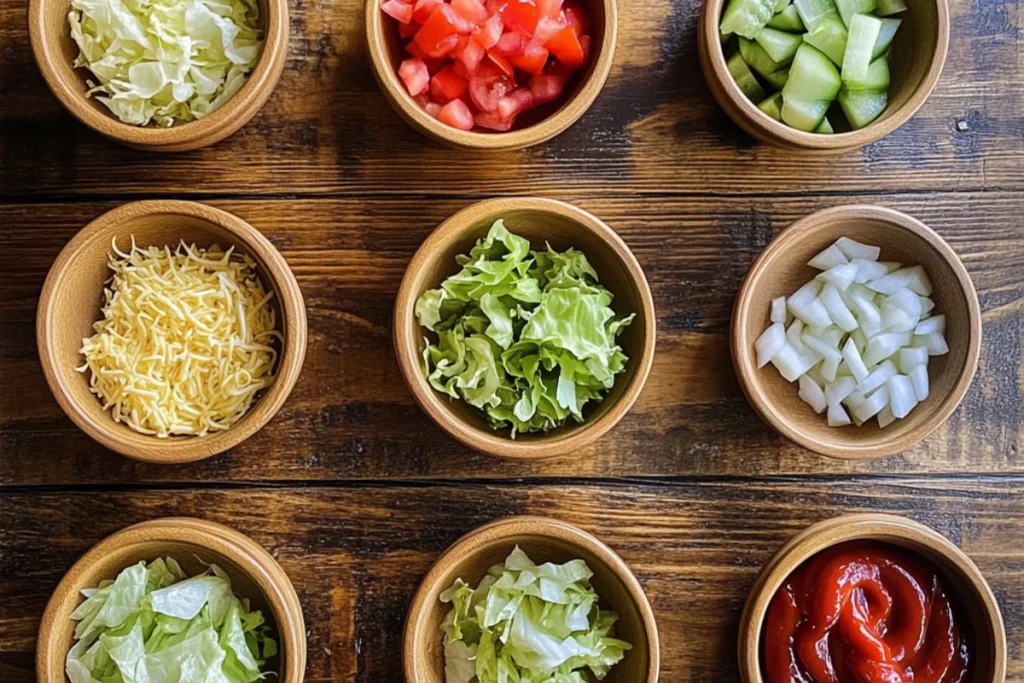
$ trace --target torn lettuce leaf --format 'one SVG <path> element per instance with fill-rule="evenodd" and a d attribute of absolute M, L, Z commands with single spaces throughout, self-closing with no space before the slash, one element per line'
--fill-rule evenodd
<path fill-rule="evenodd" d="M 475 589 L 460 579 L 441 594 L 440 601 L 453 605 L 441 625 L 444 646 L 446 683 L 502 683 L 512 681 L 530 681 L 534 683 L 588 683 L 592 677 L 601 680 L 632 646 L 614 637 L 615 612 L 599 609 L 597 595 L 590 583 L 592 572 L 584 561 L 578 559 L 559 565 L 547 563 L 538 566 L 517 546 L 502 564 L 491 567 Z"/>
<path fill-rule="evenodd" d="M 80 50 L 73 67 L 85 67 L 92 73 L 87 94 L 95 97 L 124 123 L 142 126 L 152 123 L 160 127 L 167 127 L 201 118 L 217 110 L 240 89 L 258 59 L 263 42 L 257 0 L 71 0 L 68 18 L 71 36 Z"/>
<path fill-rule="evenodd" d="M 423 354 L 427 378 L 435 390 L 482 410 L 494 429 L 510 428 L 513 439 L 517 433 L 544 432 L 564 424 L 569 418 L 582 423 L 585 404 L 600 401 L 613 386 L 615 375 L 624 371 L 627 358 L 616 340 L 635 315 L 618 316 L 611 306 L 613 295 L 599 284 L 598 276 L 584 254 L 572 248 L 560 253 L 548 246 L 546 250 L 532 250 L 528 241 L 508 231 L 502 220 L 497 220 L 470 252 L 456 259 L 462 270 L 445 280 L 439 288 L 425 292 L 416 302 L 415 313 L 420 324 L 438 336 L 434 344 L 428 340 Z"/>
<path fill-rule="evenodd" d="M 78 622 L 75 633 L 76 642 L 66 658 L 66 672 L 71 683 L 251 683 L 265 678 L 261 670 L 268 658 L 276 654 L 277 648 L 261 613 L 250 609 L 249 601 L 233 595 L 229 577 L 215 564 L 199 575 L 188 579 L 176 561 L 169 557 L 139 563 L 122 570 L 115 580 L 102 582 L 98 588 L 82 590 L 84 600 L 70 617 Z"/>

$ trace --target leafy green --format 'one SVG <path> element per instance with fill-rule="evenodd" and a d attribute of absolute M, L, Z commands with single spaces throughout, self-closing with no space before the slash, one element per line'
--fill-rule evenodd
<path fill-rule="evenodd" d="M 441 625 L 444 643 L 446 683 L 588 683 L 586 669 L 600 681 L 632 645 L 614 637 L 615 612 L 599 609 L 597 595 L 589 581 L 592 572 L 583 560 L 576 559 L 561 565 L 547 563 L 538 566 L 517 546 L 502 564 L 491 567 L 475 589 L 460 579 L 440 595 L 441 602 L 453 604 Z"/>
<path fill-rule="evenodd" d="M 582 423 L 584 406 L 590 401 L 600 401 L 613 384 L 615 375 L 623 371 L 627 358 L 615 340 L 634 315 L 617 316 L 611 306 L 613 295 L 599 284 L 598 276 L 584 254 L 574 249 L 559 253 L 549 246 L 544 251 L 532 250 L 528 241 L 508 231 L 500 219 L 492 225 L 486 237 L 478 241 L 469 254 L 456 257 L 463 269 L 443 282 L 439 288 L 427 291 L 416 301 L 415 312 L 420 324 L 437 335 L 437 342 L 424 348 L 425 373 L 434 389 L 454 399 L 461 399 L 482 410 L 494 429 L 510 427 L 513 437 L 520 432 L 543 432 L 562 425 L 570 418 Z"/>
<path fill-rule="evenodd" d="M 169 557 L 139 563 L 122 570 L 115 580 L 102 582 L 97 588 L 81 591 L 86 598 L 70 616 L 78 622 L 74 635 L 76 642 L 67 656 L 66 669 L 70 683 L 251 683 L 266 677 L 260 670 L 266 660 L 278 651 L 260 612 L 250 610 L 249 600 L 236 597 L 232 591 L 229 577 L 216 565 L 210 565 L 203 574 L 188 579 L 176 561 Z"/>

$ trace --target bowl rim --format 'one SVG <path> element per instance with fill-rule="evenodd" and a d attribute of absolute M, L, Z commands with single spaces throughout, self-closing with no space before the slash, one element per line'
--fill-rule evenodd
<path fill-rule="evenodd" d="M 435 560 L 417 588 L 410 605 L 403 633 L 402 655 L 405 679 L 410 683 L 420 683 L 421 679 L 417 674 L 420 662 L 428 657 L 419 632 L 429 627 L 425 622 L 433 602 L 446 587 L 442 582 L 452 566 L 487 546 L 515 536 L 531 536 L 553 538 L 586 550 L 607 566 L 625 587 L 640 616 L 648 646 L 648 662 L 645 683 L 657 683 L 660 667 L 660 645 L 657 625 L 654 612 L 643 588 L 625 561 L 605 543 L 589 532 L 561 520 L 544 516 L 524 515 L 498 519 L 477 527 L 460 537 Z"/>
<path fill-rule="evenodd" d="M 880 513 L 853 513 L 830 518 L 811 525 L 785 542 L 762 567 L 748 595 L 740 621 L 737 653 L 742 683 L 765 683 L 761 672 L 760 645 L 762 627 L 770 600 L 786 578 L 807 559 L 821 551 L 843 542 L 861 539 L 873 539 L 891 543 L 901 541 L 916 543 L 946 557 L 967 579 L 980 598 L 980 605 L 992 629 L 994 672 L 992 683 L 1001 683 L 1005 680 L 1007 661 L 1007 646 L 1004 622 L 997 601 L 981 571 L 965 552 L 942 534 L 929 527 L 903 516 Z"/>
<path fill-rule="evenodd" d="M 62 409 L 81 430 L 105 447 L 128 457 L 145 462 L 175 464 L 200 460 L 233 448 L 265 426 L 285 403 L 300 375 L 307 346 L 307 323 L 304 303 L 297 280 L 283 257 L 270 241 L 246 221 L 226 211 L 196 202 L 180 200 L 147 200 L 124 204 L 95 218 L 72 237 L 55 260 L 45 280 L 39 300 L 36 321 L 37 348 L 47 384 Z M 178 215 L 201 219 L 234 235 L 245 245 L 246 253 L 255 258 L 277 294 L 281 311 L 280 329 L 284 340 L 274 382 L 239 421 L 226 430 L 201 437 L 150 438 L 145 445 L 138 444 L 124 433 L 128 426 L 116 423 L 107 415 L 105 420 L 95 420 L 77 401 L 66 383 L 52 341 L 54 328 L 53 311 L 57 299 L 64 291 L 67 274 L 77 259 L 80 251 L 131 219 L 151 215 Z"/>
<path fill-rule="evenodd" d="M 249 537 L 234 529 L 221 524 L 190 517 L 164 517 L 138 523 L 117 531 L 95 544 L 78 559 L 64 575 L 52 594 L 44 611 L 36 641 L 36 671 L 38 680 L 48 683 L 64 682 L 63 664 L 66 653 L 62 653 L 58 670 L 51 668 L 55 635 L 61 629 L 80 600 L 80 576 L 111 552 L 150 542 L 177 542 L 200 546 L 228 558 L 253 581 L 263 593 L 277 623 L 280 651 L 284 654 L 281 683 L 301 683 L 304 676 L 306 657 L 305 627 L 301 604 L 293 585 L 284 570 L 268 551 Z"/>
<path fill-rule="evenodd" d="M 718 30 L 718 21 L 727 0 L 704 0 L 698 28 L 699 54 L 705 77 L 714 98 L 732 121 L 749 134 L 769 144 L 819 153 L 851 150 L 875 142 L 888 135 L 908 121 L 921 107 L 939 81 L 948 53 L 950 30 L 949 10 L 947 0 L 934 0 L 937 13 L 936 23 L 937 43 L 928 68 L 919 84 L 904 103 L 887 117 L 858 130 L 828 135 L 817 134 L 794 129 L 764 113 L 744 95 L 729 73 Z"/>
<path fill-rule="evenodd" d="M 748 401 L 762 420 L 783 436 L 806 449 L 831 458 L 850 460 L 870 460 L 900 453 L 920 443 L 942 425 L 957 408 L 967 393 L 978 366 L 982 337 L 981 311 L 976 291 L 967 269 L 951 246 L 936 232 L 917 219 L 891 208 L 873 205 L 841 205 L 817 211 L 798 220 L 783 229 L 755 259 L 741 285 L 733 308 L 730 333 L 730 347 L 733 362 L 740 385 Z M 937 412 L 903 435 L 885 437 L 881 430 L 879 441 L 857 445 L 824 443 L 794 425 L 791 420 L 770 401 L 757 378 L 758 370 L 746 342 L 753 292 L 771 260 L 793 242 L 820 225 L 838 219 L 860 219 L 881 221 L 910 232 L 926 241 L 948 264 L 956 275 L 956 281 L 967 303 L 969 318 L 966 322 L 969 331 L 966 359 L 950 392 L 942 401 Z"/>
<path fill-rule="evenodd" d="M 388 48 L 383 33 L 383 23 L 379 9 L 380 0 L 365 0 L 365 30 L 371 70 L 383 95 L 395 111 L 416 130 L 436 141 L 451 146 L 478 150 L 495 151 L 519 149 L 536 145 L 559 135 L 579 120 L 590 108 L 603 88 L 613 64 L 617 40 L 617 0 L 594 0 L 603 6 L 605 17 L 605 28 L 603 40 L 592 52 L 593 68 L 585 82 L 581 83 L 575 94 L 550 116 L 529 127 L 513 131 L 488 133 L 458 130 L 442 123 L 425 112 L 414 101 L 387 60 Z"/>
<path fill-rule="evenodd" d="M 231 135 L 251 120 L 268 99 L 279 81 L 287 58 L 290 25 L 287 0 L 267 0 L 263 46 L 256 64 L 239 90 L 218 110 L 200 119 L 166 128 L 134 125 L 122 122 L 111 112 L 98 110 L 86 101 L 84 90 L 63 78 L 60 67 L 65 60 L 47 31 L 47 8 L 53 5 L 56 0 L 29 0 L 28 15 L 29 38 L 35 60 L 47 85 L 66 110 L 87 127 L 105 136 L 128 146 L 155 151 L 184 151 L 211 145 Z"/>
<path fill-rule="evenodd" d="M 631 408 L 643 390 L 653 362 L 656 343 L 656 319 L 653 299 L 648 282 L 636 257 L 617 233 L 597 217 L 571 204 L 554 199 L 535 197 L 514 197 L 485 200 L 461 209 L 444 221 L 422 243 L 407 266 L 396 299 L 393 316 L 393 343 L 401 373 L 418 404 L 436 424 L 462 444 L 487 455 L 515 459 L 543 459 L 557 457 L 589 445 L 613 428 Z M 516 441 L 502 432 L 485 432 L 467 424 L 453 412 L 424 376 L 418 344 L 422 332 L 414 313 L 416 299 L 421 293 L 415 289 L 418 275 L 429 261 L 450 242 L 479 222 L 499 218 L 508 211 L 532 211 L 557 215 L 598 236 L 611 248 L 629 273 L 643 308 L 637 311 L 646 323 L 642 350 L 630 358 L 636 365 L 623 393 L 598 419 L 585 423 L 568 435 L 560 428 L 531 441 Z"/>

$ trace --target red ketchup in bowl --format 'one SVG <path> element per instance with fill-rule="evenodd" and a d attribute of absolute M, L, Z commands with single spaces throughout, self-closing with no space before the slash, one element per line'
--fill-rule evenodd
<path fill-rule="evenodd" d="M 763 641 L 764 670 L 768 683 L 961 683 L 967 680 L 971 656 L 962 613 L 942 576 L 928 561 L 904 549 L 883 543 L 855 541 L 834 546 L 818 553 L 792 573 L 774 595 L 767 611 Z"/>

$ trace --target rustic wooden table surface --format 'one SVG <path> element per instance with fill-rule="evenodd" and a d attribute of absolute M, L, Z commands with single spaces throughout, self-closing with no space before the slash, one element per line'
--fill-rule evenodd
<path fill-rule="evenodd" d="M 229 524 L 259 541 L 279 559 L 302 598 L 309 634 L 308 681 L 400 681 L 400 635 L 408 600 L 433 559 L 458 536 L 487 520 L 524 513 L 556 516 L 596 533 L 624 557 L 647 590 L 660 626 L 664 682 L 737 680 L 734 651 L 741 606 L 760 566 L 780 544 L 810 523 L 844 512 L 875 510 L 908 515 L 948 535 L 978 562 L 1002 605 L 1010 644 L 1009 681 L 1024 681 L 1024 59 L 1024 1 L 951 0 L 952 38 L 945 74 L 927 104 L 906 126 L 875 145 L 831 159 L 808 159 L 753 144 L 711 101 L 696 58 L 696 0 L 620 0 L 619 54 L 604 93 L 578 126 L 535 149 L 490 156 L 443 150 L 416 134 L 390 110 L 371 78 L 363 49 L 362 8 L 356 0 L 292 2 L 290 55 L 280 85 L 261 113 L 235 136 L 209 149 L 177 155 L 141 154 L 109 143 L 69 118 L 43 84 L 30 55 L 24 0 L 0 1 L 0 682 L 33 681 L 34 637 L 46 600 L 63 574 L 90 545 L 128 524 L 165 515 L 191 515 Z M 143 465 L 105 451 L 78 431 L 59 409 L 42 378 L 34 338 L 35 307 L 46 272 L 62 246 L 85 222 L 126 201 L 154 197 L 193 198 L 233 211 L 263 231 L 288 259 L 305 293 L 311 337 L 303 376 L 283 410 L 264 430 L 230 453 L 179 468 Z M 632 412 L 607 437 L 572 459 L 528 465 L 475 455 L 448 438 L 417 408 L 399 375 L 390 344 L 390 310 L 405 266 L 424 237 L 449 214 L 482 197 L 533 193 L 573 201 L 607 221 L 633 249 L 650 279 L 658 311 L 658 353 L 648 386 Z M 728 315 L 748 265 L 778 230 L 811 211 L 853 201 L 900 208 L 930 224 L 957 248 L 977 285 L 983 311 L 984 343 L 978 375 L 962 407 L 936 435 L 904 455 L 860 465 L 826 460 L 788 444 L 757 420 L 738 389 L 727 350 Z"/>

